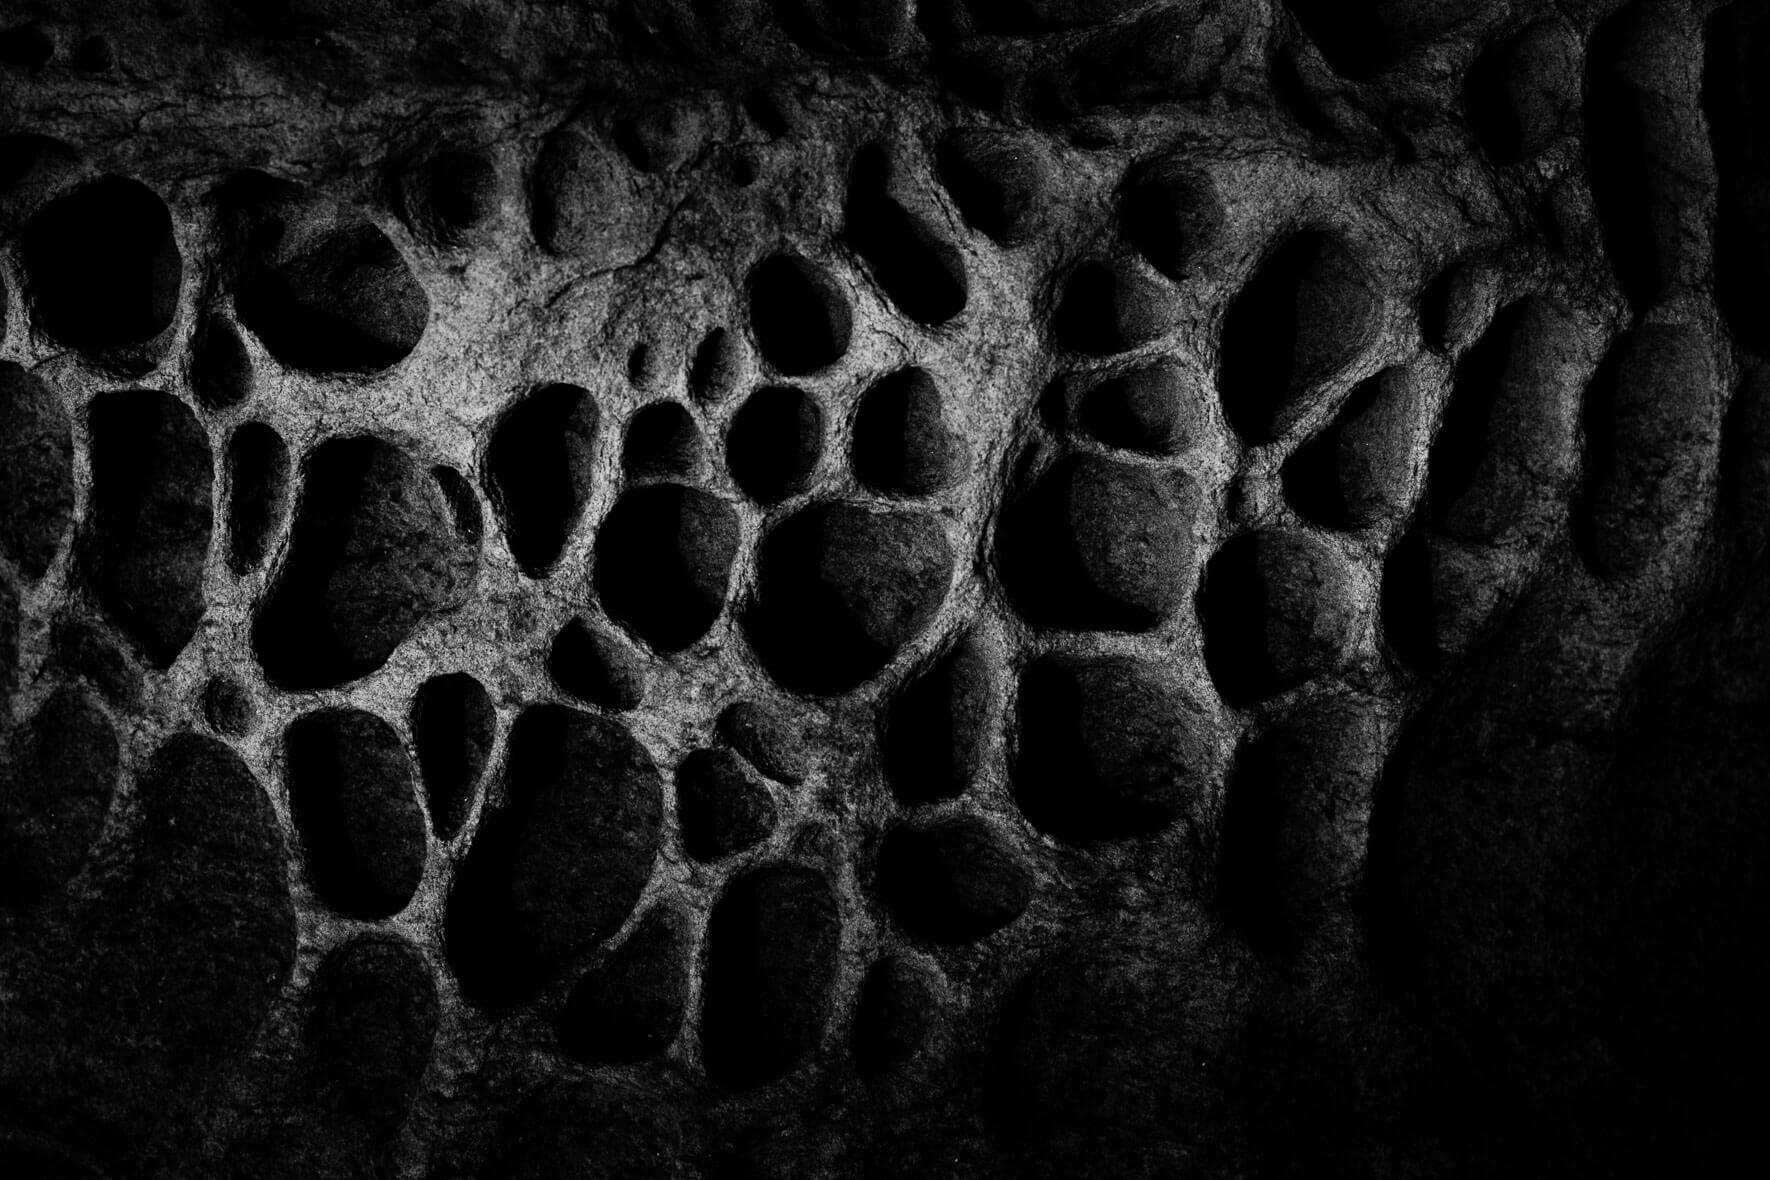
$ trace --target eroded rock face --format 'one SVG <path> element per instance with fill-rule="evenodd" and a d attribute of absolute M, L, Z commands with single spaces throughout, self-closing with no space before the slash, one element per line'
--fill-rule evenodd
<path fill-rule="evenodd" d="M 424 825 L 415 794 L 413 770 L 397 731 L 379 717 L 359 710 L 326 710 L 300 717 L 285 733 L 290 805 L 302 841 L 310 882 L 325 901 L 341 913 L 360 918 L 383 918 L 399 912 L 410 901 L 421 877 L 426 853 Z"/>
<path fill-rule="evenodd" d="M 320 687 L 342 683 L 378 669 L 417 626 L 433 615 L 462 605 L 471 591 L 477 567 L 478 543 L 459 534 L 456 518 L 435 479 L 398 446 L 377 438 L 361 436 L 323 442 L 303 463 L 303 489 L 284 564 L 253 624 L 254 649 L 269 678 L 291 687 Z"/>
<path fill-rule="evenodd" d="M 561 1019 L 561 1035 L 570 1050 L 585 1060 L 597 1063 L 637 1061 L 656 1054 L 676 1038 L 684 1017 L 687 995 L 686 924 L 682 916 L 664 907 L 647 914 L 623 944 L 573 986 Z"/>
<path fill-rule="evenodd" d="M 90 1146 L 69 1148 L 73 1158 L 110 1158 L 120 1144 L 143 1143 L 157 1122 L 202 1091 L 203 1079 L 244 1051 L 294 967 L 296 929 L 283 839 L 269 801 L 241 758 L 213 739 L 185 733 L 169 739 L 146 760 L 137 787 L 143 833 L 136 853 L 78 919 L 76 945 L 59 949 L 16 928 L 7 931 L 9 972 L 25 986 L 5 1019 L 10 1052 L 0 1075 L 9 1108 L 43 1129 L 52 1142 L 77 1144 L 83 1127 Z M 83 1095 L 71 1108 L 66 1095 Z"/>
<path fill-rule="evenodd" d="M 732 564 L 738 553 L 738 518 L 729 504 L 698 488 L 668 483 L 648 486 L 626 493 L 603 523 L 597 537 L 595 586 L 607 612 L 654 648 L 666 652 L 680 651 L 702 638 L 720 614 L 727 595 Z"/>
<path fill-rule="evenodd" d="M 428 325 L 431 303 L 409 264 L 385 231 L 370 221 L 308 201 L 304 194 L 277 192 L 274 199 L 254 203 L 243 213 L 251 224 L 234 299 L 242 324 L 257 335 L 271 353 L 289 366 L 317 372 L 376 373 L 398 364 L 416 348 Z"/>
<path fill-rule="evenodd" d="M 1192 554 L 1193 487 L 1183 475 L 1091 455 L 1076 455 L 1059 461 L 1007 510 L 999 538 L 1004 581 L 1019 610 L 1032 622 L 1069 629 L 1141 631 L 1154 627 L 1178 609 L 1184 599 Z"/>
<path fill-rule="evenodd" d="M 822 1037 L 834 979 L 840 920 L 835 898 L 824 875 L 814 870 L 794 865 L 766 865 L 736 880 L 720 901 L 710 922 L 706 998 L 700 1035 L 713 1077 L 730 1085 L 752 1085 L 777 1078 L 807 1058 Z"/>
<path fill-rule="evenodd" d="M 150 188 L 133 179 L 111 175 L 94 180 L 49 203 L 34 216 L 22 235 L 23 259 L 37 324 L 43 331 L 73 347 L 98 354 L 148 343 L 170 326 L 178 303 L 183 267 L 167 205 Z"/>
<path fill-rule="evenodd" d="M 450 839 L 460 830 L 472 805 L 474 793 L 488 764 L 496 731 L 497 720 L 488 691 L 470 673 L 456 672 L 434 676 L 421 685 L 413 701 L 410 728 L 434 829 L 441 838 Z"/>
<path fill-rule="evenodd" d="M 0 475 L 0 550 L 28 576 L 41 577 L 58 551 L 72 514 L 74 494 L 71 433 L 66 413 L 54 391 L 15 363 L 0 363 L 0 448 L 3 452 Z"/>
<path fill-rule="evenodd" d="M 0 23 L 0 1174 L 98 1177 L 1163 1176 L 1722 1175 L 1750 1157 L 1766 1094 L 1764 800 L 1770 463 L 1765 12 L 1754 0 L 1460 3 L 1443 0 L 629 0 L 599 4 L 334 3 L 66 5 L 20 0 Z"/>
<path fill-rule="evenodd" d="M 1148 835 L 1196 808 L 1213 775 L 1216 748 L 1209 708 L 1165 669 L 1123 656 L 1084 661 L 1047 658 L 1030 665 L 1022 674 L 1019 696 L 1020 743 L 1014 778 L 1021 807 L 1037 825 L 1061 837 L 1071 839 Z"/>
<path fill-rule="evenodd" d="M 586 390 L 567 384 L 553 384 L 531 392 L 500 417 L 486 452 L 486 479 L 492 500 L 503 519 L 510 551 L 524 571 L 539 575 L 553 565 L 578 522 L 593 486 L 593 449 L 599 421 L 599 409 Z"/>
<path fill-rule="evenodd" d="M 777 527 L 762 544 L 759 597 L 746 622 L 771 674 L 787 688 L 823 693 L 842 692 L 871 677 L 926 628 L 947 594 L 953 558 L 950 545 L 936 518 L 907 512 L 876 513 L 840 503 L 809 506 Z"/>
<path fill-rule="evenodd" d="M 663 784 L 650 756 L 621 724 L 560 706 L 546 705 L 528 708 L 510 729 L 504 808 L 481 822 L 472 850 L 453 886 L 448 906 L 447 945 L 451 964 L 473 994 L 492 1003 L 521 997 L 566 964 L 572 956 L 618 930 L 648 880 L 660 840 Z"/>
<path fill-rule="evenodd" d="M 102 395 L 91 407 L 93 501 L 86 534 L 86 561 L 93 588 L 108 614 L 142 646 L 150 663 L 163 667 L 172 662 L 192 637 L 204 612 L 203 578 L 213 529 L 212 484 L 215 470 L 209 442 L 189 406 L 163 393 L 127 391 Z"/>
<path fill-rule="evenodd" d="M 0 839 L 6 852 L 0 889 L 8 905 L 31 904 L 67 882 L 79 870 L 101 830 L 116 787 L 119 754 L 116 734 L 109 720 L 92 696 L 79 688 L 64 688 L 46 702 L 11 739 L 6 755 L 6 790 Z"/>

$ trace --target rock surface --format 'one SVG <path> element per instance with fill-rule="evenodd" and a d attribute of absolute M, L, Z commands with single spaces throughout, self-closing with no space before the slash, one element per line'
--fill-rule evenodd
<path fill-rule="evenodd" d="M 537 705 L 525 710 L 512 726 L 508 741 L 504 807 L 481 821 L 471 851 L 454 882 L 448 904 L 446 938 L 450 962 L 470 994 L 489 1004 L 521 998 L 563 967 L 574 955 L 617 931 L 649 879 L 660 839 L 664 791 L 659 773 L 646 751 L 621 724 L 555 705 Z"/>
<path fill-rule="evenodd" d="M 1770 1095 L 1763 774 L 1770 571 L 1769 16 L 1756 0 L 613 0 L 592 4 L 12 0 L 0 25 L 0 1174 L 117 1178 L 853 1177 L 1729 1175 L 1748 1159 Z"/>
<path fill-rule="evenodd" d="M 74 496 L 72 441 L 67 415 L 54 391 L 15 363 L 0 363 L 0 438 L 4 461 L 0 466 L 0 548 L 28 577 L 41 577 L 58 551 L 72 515 Z"/>
<path fill-rule="evenodd" d="M 289 687 L 314 688 L 339 684 L 376 671 L 423 620 L 462 605 L 472 588 L 478 561 L 478 540 L 460 536 L 454 515 L 438 483 L 402 449 L 379 438 L 361 436 L 328 440 L 305 459 L 303 488 L 284 563 L 253 623 L 253 645 L 270 678 Z"/>

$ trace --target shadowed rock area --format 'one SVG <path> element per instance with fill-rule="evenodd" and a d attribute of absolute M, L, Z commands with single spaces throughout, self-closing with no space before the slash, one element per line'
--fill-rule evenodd
<path fill-rule="evenodd" d="M 379 668 L 415 628 L 432 615 L 460 606 L 471 591 L 478 560 L 478 539 L 463 538 L 440 486 L 399 447 L 375 437 L 329 439 L 303 461 L 303 489 L 284 564 L 253 624 L 254 647 L 270 678 L 292 687 L 329 687 L 362 676 Z"/>
<path fill-rule="evenodd" d="M 0 42 L 0 1176 L 162 1180 L 1341 1178 L 1729 1176 L 1751 1168 L 1770 1091 L 1765 675 L 1770 663 L 1770 7 L 1757 0 L 620 0 L 512 5 L 471 0 L 8 0 Z"/>

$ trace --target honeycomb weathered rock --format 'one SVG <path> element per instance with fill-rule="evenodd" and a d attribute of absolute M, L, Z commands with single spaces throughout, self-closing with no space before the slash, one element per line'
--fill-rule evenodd
<path fill-rule="evenodd" d="M 1764 715 L 1770 700 L 1770 231 L 1766 6 L 1753 0 L 605 0 L 584 4 L 12 0 L 0 40 L 0 1175 L 107 1177 L 1357 1176 L 1725 1174 L 1748 1158 L 1767 1091 Z"/>

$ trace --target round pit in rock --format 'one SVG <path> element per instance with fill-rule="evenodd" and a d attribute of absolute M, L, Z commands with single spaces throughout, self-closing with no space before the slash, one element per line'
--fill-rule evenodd
<path fill-rule="evenodd" d="M 1201 807 L 1218 772 L 1218 728 L 1208 709 L 1165 667 L 1127 657 L 1084 659 L 1046 657 L 1028 666 L 1022 674 L 1019 698 L 1019 744 L 1013 771 L 1014 794 L 1022 810 L 1037 827 L 1068 841 L 1150 835 Z"/>
<path fill-rule="evenodd" d="M 23 233 L 22 259 L 36 321 L 50 336 L 82 351 L 98 353 L 145 344 L 169 327 L 176 311 L 183 269 L 170 214 L 164 202 L 146 186 L 127 178 L 112 176 L 97 179 L 50 203 L 33 217 Z"/>
<path fill-rule="evenodd" d="M 955 553 L 937 517 L 905 511 L 872 512 L 854 505 L 823 503 L 806 507 L 776 527 L 761 544 L 757 599 L 745 616 L 745 624 L 766 668 L 784 688 L 828 695 L 848 691 L 876 674 L 929 626 L 948 592 Z"/>
<path fill-rule="evenodd" d="M 1071 455 L 1057 462 L 1005 511 L 998 541 L 1003 582 L 1016 608 L 1034 624 L 1065 629 L 1140 631 L 1158 626 L 1184 603 L 1192 575 L 1196 490 L 1184 474 L 1092 455 Z"/>

